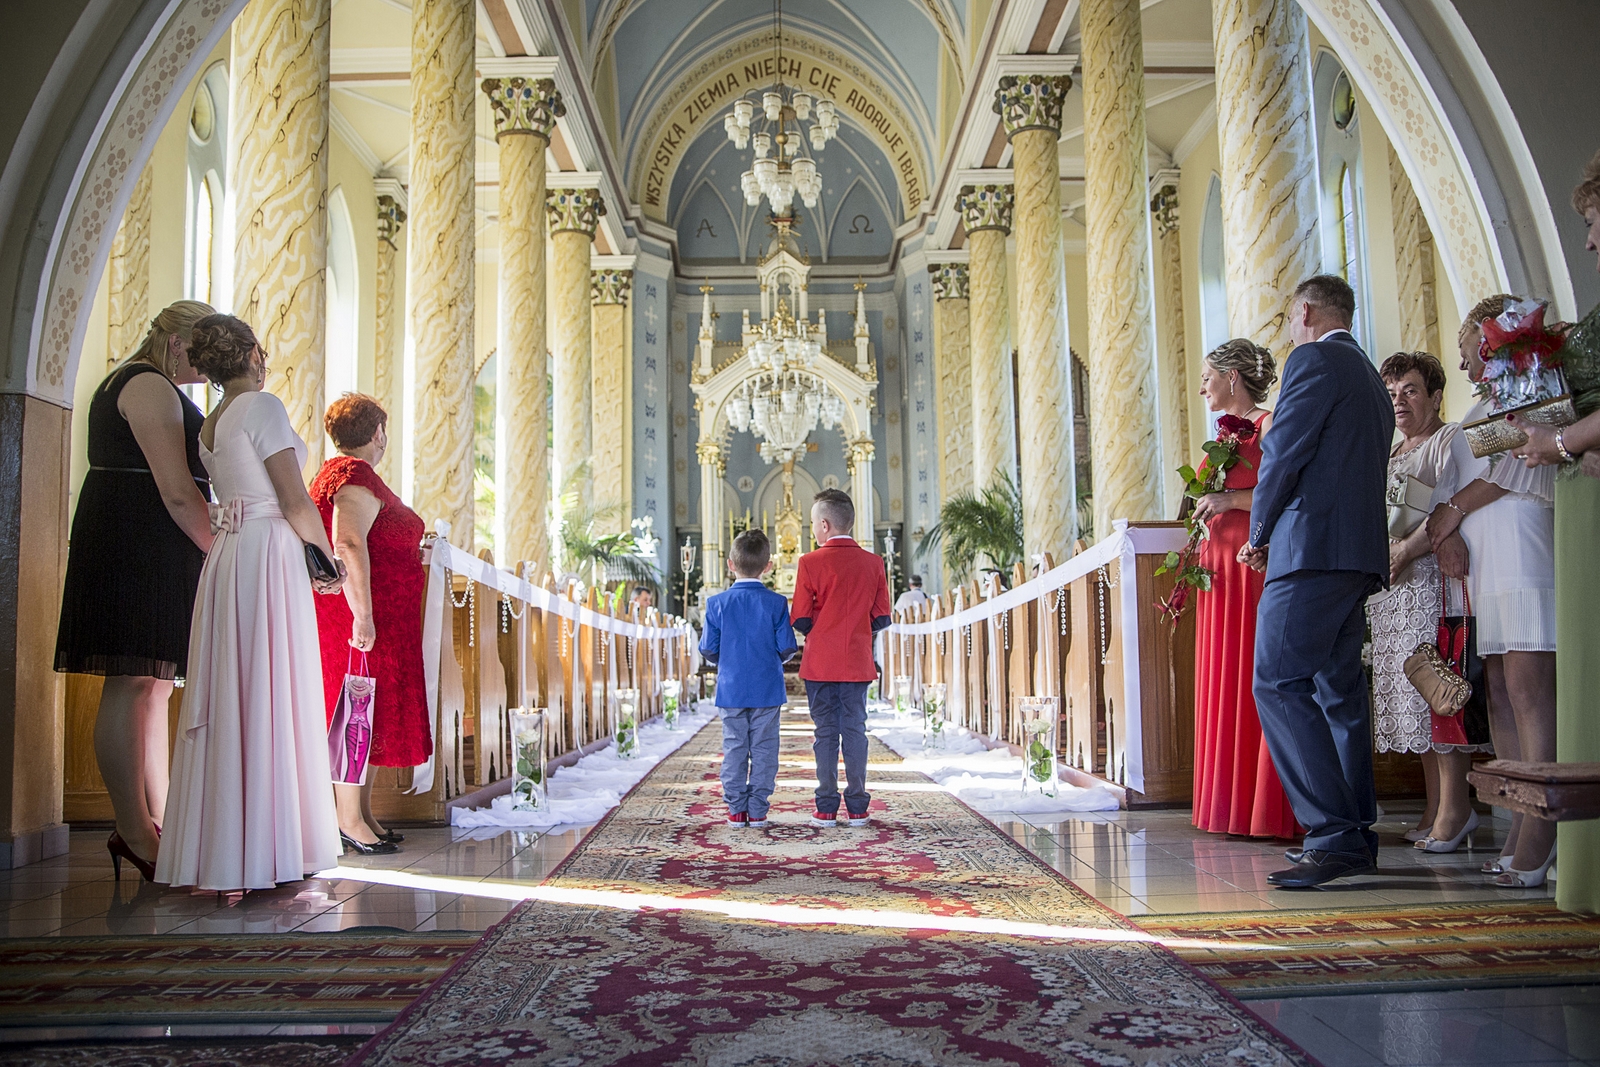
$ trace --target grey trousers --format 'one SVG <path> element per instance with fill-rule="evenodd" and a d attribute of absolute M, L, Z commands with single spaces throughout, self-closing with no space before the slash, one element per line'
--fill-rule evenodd
<path fill-rule="evenodd" d="M 868 747 L 865 729 L 867 682 L 817 682 L 808 680 L 805 684 L 814 725 L 814 752 L 818 785 L 815 792 L 817 811 L 825 813 L 838 813 L 841 797 L 838 785 L 838 761 L 842 753 L 845 768 L 846 784 L 843 800 L 848 813 L 859 815 L 866 814 L 871 797 L 865 789 Z"/>
<path fill-rule="evenodd" d="M 753 821 L 766 818 L 775 784 L 779 757 L 779 729 L 781 706 L 764 708 L 720 709 L 723 733 L 723 758 L 720 774 L 724 797 L 731 813 L 745 812 Z"/>

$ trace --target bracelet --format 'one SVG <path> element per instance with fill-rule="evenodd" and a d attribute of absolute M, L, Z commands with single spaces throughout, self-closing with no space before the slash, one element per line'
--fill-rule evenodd
<path fill-rule="evenodd" d="M 1564 443 L 1564 428 L 1556 431 L 1555 436 L 1555 446 L 1558 453 L 1565 463 L 1570 463 L 1576 462 L 1577 457 L 1568 451 Z"/>
<path fill-rule="evenodd" d="M 1451 500 L 1444 501 L 1444 506 L 1448 507 L 1458 512 L 1464 519 L 1469 513 L 1457 505 Z"/>

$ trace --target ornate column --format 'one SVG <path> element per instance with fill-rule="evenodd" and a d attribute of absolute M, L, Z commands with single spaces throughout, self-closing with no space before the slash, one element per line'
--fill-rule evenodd
<path fill-rule="evenodd" d="M 593 322 L 593 456 L 594 496 L 597 506 L 618 509 L 599 525 L 609 532 L 627 532 L 631 517 L 626 462 L 625 398 L 627 377 L 626 313 L 633 271 L 624 269 L 604 269 L 591 272 L 591 290 Z"/>
<path fill-rule="evenodd" d="M 973 485 L 972 365 L 969 335 L 969 276 L 967 263 L 930 264 L 929 271 L 935 300 L 937 425 L 941 439 L 939 453 L 940 501 L 946 501 L 955 495 L 972 491 Z"/>
<path fill-rule="evenodd" d="M 393 187 L 393 191 L 380 194 L 377 198 L 377 222 L 378 236 L 374 293 L 375 299 L 374 382 L 375 398 L 389 415 L 388 428 L 390 447 L 376 469 L 382 478 L 394 485 L 394 473 L 399 469 L 402 441 L 403 371 L 400 361 L 402 356 L 401 345 L 397 343 L 394 301 L 395 271 L 399 231 L 408 216 L 395 194 L 400 192 L 399 183 L 389 179 L 374 183 Z"/>
<path fill-rule="evenodd" d="M 330 45 L 331 0 L 251 0 L 232 25 L 229 183 L 235 202 L 234 313 L 251 324 L 269 355 L 266 388 L 283 400 L 295 429 L 309 447 L 305 471 L 313 474 L 322 462 L 325 348 Z"/>
<path fill-rule="evenodd" d="M 982 491 L 1001 473 L 1015 478 L 1016 466 L 1011 347 L 1007 285 L 1006 238 L 1011 231 L 1014 199 L 1011 185 L 988 185 L 963 188 L 958 198 L 969 249 L 969 309 L 971 376 L 972 490 Z"/>
<path fill-rule="evenodd" d="M 149 305 L 149 267 L 152 171 L 147 164 L 137 181 L 115 235 L 108 267 L 108 324 L 107 365 L 113 366 L 132 353 L 145 338 L 152 315 Z"/>
<path fill-rule="evenodd" d="M 1162 518 L 1161 422 L 1159 418 L 1146 166 L 1147 146 L 1142 39 L 1139 0 L 1085 0 L 1081 6 L 1088 304 L 1090 411 L 1117 413 L 1099 422 L 1090 444 L 1096 534 L 1104 537 L 1114 518 L 1141 520 Z"/>
<path fill-rule="evenodd" d="M 590 255 L 593 237 L 606 205 L 596 189 L 557 188 L 549 191 L 546 200 L 551 241 L 549 298 L 553 307 L 551 337 L 554 356 L 554 434 L 556 493 L 577 490 L 581 507 L 588 508 L 593 502 L 592 436 L 593 414 L 591 343 Z"/>
<path fill-rule="evenodd" d="M 414 465 L 413 507 L 429 525 L 441 517 L 451 523 L 451 541 L 470 549 L 475 539 L 473 476 L 474 426 L 475 168 L 463 162 L 474 158 L 475 104 L 474 54 L 476 7 L 474 0 L 416 0 L 412 9 L 411 138 L 407 300 L 415 358 Z"/>
<path fill-rule="evenodd" d="M 1071 412 L 1070 378 L 1057 150 L 1063 100 L 1072 83 L 1069 76 L 1031 74 L 1021 78 L 1003 76 L 994 101 L 1013 149 L 1017 278 L 1021 469 L 1025 552 L 1051 551 L 1062 560 L 1076 537 L 1076 484 Z"/>
<path fill-rule="evenodd" d="M 551 78 L 488 78 L 481 84 L 494 112 L 499 156 L 499 297 L 496 461 L 498 510 L 504 542 L 500 552 L 507 565 L 530 559 L 542 570 L 551 566 L 548 538 L 549 460 L 546 252 L 545 245 L 546 154 L 554 121 L 566 110 Z"/>
<path fill-rule="evenodd" d="M 724 588 L 723 548 L 721 541 L 724 514 L 723 479 L 726 468 L 726 457 L 717 439 L 702 436 L 696 447 L 696 453 L 700 466 L 700 508 L 703 594 Z M 705 434 L 705 427 L 702 423 L 701 434 Z"/>
<path fill-rule="evenodd" d="M 1320 269 L 1319 200 L 1311 110 L 1307 22 L 1300 5 L 1289 0 L 1213 0 L 1213 31 L 1216 60 L 1216 93 L 1230 332 L 1267 347 L 1281 364 L 1293 345 L 1286 325 L 1294 286 Z"/>
<path fill-rule="evenodd" d="M 846 465 L 851 478 L 850 494 L 855 508 L 853 535 L 858 543 L 870 551 L 875 551 L 875 522 L 872 477 L 872 462 L 875 452 L 875 445 L 869 433 L 863 432 L 846 442 Z"/>
<path fill-rule="evenodd" d="M 1183 311 L 1182 271 L 1176 175 L 1169 181 L 1159 181 L 1150 208 L 1156 240 L 1157 348 L 1158 388 L 1162 449 L 1162 470 L 1164 493 L 1163 519 L 1176 516 L 1183 489 L 1175 470 L 1193 459 L 1189 440 L 1187 363 Z"/>
<path fill-rule="evenodd" d="M 1434 240 L 1416 194 L 1397 154 L 1391 144 L 1388 151 L 1392 212 L 1395 234 L 1398 297 L 1400 306 L 1401 348 L 1407 351 L 1426 351 L 1450 364 L 1443 351 L 1438 319 L 1437 293 L 1434 269 Z"/>

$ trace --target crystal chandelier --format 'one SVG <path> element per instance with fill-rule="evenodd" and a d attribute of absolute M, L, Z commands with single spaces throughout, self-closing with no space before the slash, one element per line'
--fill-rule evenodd
<path fill-rule="evenodd" d="M 728 402 L 727 415 L 730 426 L 737 432 L 750 431 L 761 440 L 759 451 L 764 462 L 791 462 L 799 456 L 810 433 L 818 427 L 838 428 L 844 416 L 844 401 L 813 369 L 821 353 L 819 329 L 790 315 L 786 303 L 780 300 L 776 315 L 761 324 L 757 339 L 750 344 L 745 355 L 755 373 Z"/>
<path fill-rule="evenodd" d="M 834 100 L 785 85 L 780 74 L 777 83 L 763 91 L 753 91 L 736 101 L 724 120 L 725 132 L 738 150 L 753 147 L 752 166 L 741 175 L 741 187 L 748 206 L 757 206 L 765 195 L 775 216 L 788 217 L 796 193 L 807 208 L 814 207 L 822 186 L 816 163 L 804 145 L 809 140 L 810 150 L 817 153 L 836 136 L 840 125 Z M 783 71 L 781 47 L 781 0 L 776 3 L 774 39 L 778 71 Z M 756 110 L 759 96 L 760 115 Z M 753 132 L 752 123 L 760 125 Z"/>

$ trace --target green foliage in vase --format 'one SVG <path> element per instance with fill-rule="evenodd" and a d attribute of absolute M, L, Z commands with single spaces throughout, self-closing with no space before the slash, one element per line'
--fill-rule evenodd
<path fill-rule="evenodd" d="M 1051 778 L 1053 773 L 1054 755 L 1050 750 L 1037 736 L 1027 747 L 1028 772 L 1034 780 L 1041 783 L 1048 782 Z"/>
<path fill-rule="evenodd" d="M 981 492 L 954 495 L 941 506 L 939 522 L 932 526 L 915 551 L 919 559 L 932 553 L 942 544 L 946 563 L 958 580 L 969 581 L 980 558 L 988 563 L 981 569 L 998 571 L 1003 585 L 1008 585 L 1012 567 L 1024 558 L 1023 515 L 1019 489 L 1007 474 L 1001 473 Z"/>

